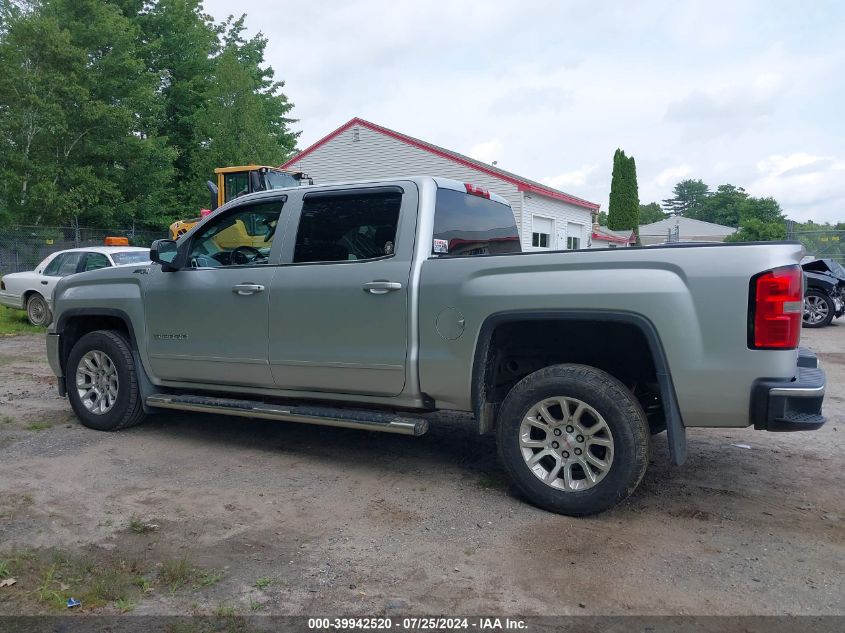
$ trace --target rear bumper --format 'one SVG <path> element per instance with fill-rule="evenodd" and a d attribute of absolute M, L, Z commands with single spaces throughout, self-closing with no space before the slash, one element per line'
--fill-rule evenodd
<path fill-rule="evenodd" d="M 789 381 L 778 379 L 761 379 L 756 381 L 752 389 L 751 418 L 755 429 L 780 432 L 788 431 L 817 430 L 827 421 L 822 414 L 822 406 L 826 385 L 826 377 L 824 372 L 818 365 L 817 357 L 809 350 L 801 347 L 796 368 L 796 378 Z"/>
<path fill-rule="evenodd" d="M 18 309 L 23 309 L 23 303 L 22 296 L 6 291 L 0 291 L 0 305 Z"/>

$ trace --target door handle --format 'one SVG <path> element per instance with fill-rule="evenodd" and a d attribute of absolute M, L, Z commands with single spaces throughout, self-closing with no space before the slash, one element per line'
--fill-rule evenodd
<path fill-rule="evenodd" d="M 376 280 L 363 284 L 363 290 L 371 293 L 372 294 L 385 294 L 391 291 L 399 290 L 402 288 L 402 284 L 398 282 L 394 282 L 383 280 Z"/>
<path fill-rule="evenodd" d="M 265 290 L 265 286 L 259 284 L 247 283 L 237 284 L 231 289 L 237 294 L 243 296 L 250 295 L 256 293 L 262 292 Z"/>
<path fill-rule="evenodd" d="M 40 283 L 43 285 L 48 285 L 48 281 L 44 280 L 43 279 Z"/>

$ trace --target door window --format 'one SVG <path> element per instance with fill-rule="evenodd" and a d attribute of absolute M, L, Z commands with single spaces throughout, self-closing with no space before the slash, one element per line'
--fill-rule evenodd
<path fill-rule="evenodd" d="M 88 271 L 109 267 L 111 264 L 107 256 L 101 253 L 96 253 L 92 252 L 87 254 L 83 270 Z"/>
<path fill-rule="evenodd" d="M 208 223 L 191 240 L 188 262 L 190 266 L 196 268 L 212 268 L 243 265 L 265 265 L 269 263 L 269 257 L 284 200 L 275 200 L 268 203 L 240 207 Z"/>
<path fill-rule="evenodd" d="M 238 197 L 249 193 L 249 172 L 234 172 L 225 174 L 224 178 L 225 198 L 226 203 Z"/>
<path fill-rule="evenodd" d="M 400 191 L 381 192 L 317 195 L 310 195 L 305 198 L 298 229 L 294 254 L 294 263 L 353 261 L 369 260 L 393 255 L 402 196 Z"/>
<path fill-rule="evenodd" d="M 50 264 L 44 272 L 44 276 L 64 277 L 76 273 L 80 261 L 82 257 L 83 253 L 79 252 L 68 252 L 57 256 Z"/>

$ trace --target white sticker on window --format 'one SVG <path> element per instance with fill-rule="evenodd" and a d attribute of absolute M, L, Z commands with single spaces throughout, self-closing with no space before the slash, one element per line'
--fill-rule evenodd
<path fill-rule="evenodd" d="M 449 243 L 448 240 L 440 239 L 433 239 L 433 252 L 438 253 L 447 254 L 448 252 Z"/>

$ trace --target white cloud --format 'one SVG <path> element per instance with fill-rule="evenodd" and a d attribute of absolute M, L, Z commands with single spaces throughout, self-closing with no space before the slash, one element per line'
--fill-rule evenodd
<path fill-rule="evenodd" d="M 829 156 L 817 156 L 803 152 L 786 155 L 772 155 L 758 162 L 757 167 L 759 175 L 746 189 L 755 196 L 771 196 L 778 200 L 788 217 L 801 221 L 809 220 L 839 222 L 845 214 L 845 190 L 842 185 L 845 180 L 845 160 Z"/>
<path fill-rule="evenodd" d="M 655 183 L 658 187 L 663 188 L 669 187 L 689 176 L 692 172 L 692 168 L 687 164 L 684 164 L 667 168 L 659 173 L 654 180 Z"/>
<path fill-rule="evenodd" d="M 491 164 L 495 161 L 500 161 L 504 155 L 504 147 L 502 143 L 499 139 L 493 139 L 474 145 L 469 152 L 469 156 L 480 161 Z"/>
<path fill-rule="evenodd" d="M 591 173 L 595 172 L 598 168 L 598 164 L 590 164 L 576 170 L 567 172 L 556 176 L 546 177 L 539 181 L 546 185 L 558 189 L 570 187 L 581 187 L 587 184 L 588 178 Z"/>

